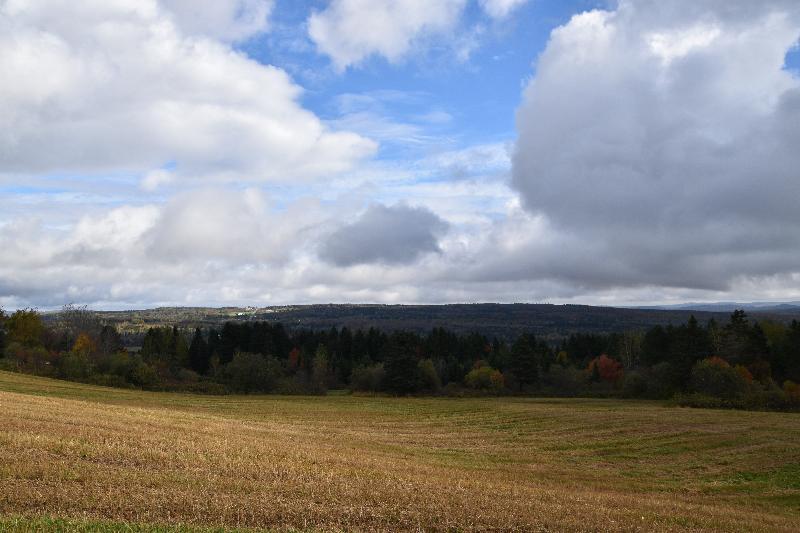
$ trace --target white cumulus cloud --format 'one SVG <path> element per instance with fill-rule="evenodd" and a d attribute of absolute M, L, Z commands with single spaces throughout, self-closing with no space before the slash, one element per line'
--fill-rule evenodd
<path fill-rule="evenodd" d="M 559 239 L 552 250 L 532 242 L 527 269 L 516 269 L 512 276 L 561 278 L 601 287 L 645 285 L 723 290 L 742 278 L 775 276 L 799 271 L 800 260 L 800 212 L 797 208 L 800 186 L 800 80 L 783 69 L 785 55 L 800 38 L 800 4 L 794 1 L 723 1 L 673 2 L 624 0 L 615 11 L 597 10 L 574 16 L 567 24 L 553 31 L 547 47 L 538 59 L 535 78 L 528 84 L 516 118 L 519 135 L 513 159 L 513 182 L 529 212 L 543 216 Z"/>
<path fill-rule="evenodd" d="M 268 30 L 268 18 L 274 6 L 274 0 L 161 0 L 162 4 L 173 13 L 177 24 L 187 34 L 204 35 L 228 41 L 239 41 Z"/>
<path fill-rule="evenodd" d="M 308 21 L 309 36 L 316 44 L 320 52 L 330 56 L 337 68 L 342 69 L 358 64 L 371 55 L 380 55 L 393 62 L 408 54 L 416 42 L 436 34 L 448 33 L 456 26 L 467 0 L 439 0 L 432 2 L 425 0 L 334 0 L 323 10 L 312 13 Z"/>
<path fill-rule="evenodd" d="M 499 19 L 506 17 L 515 9 L 528 2 L 528 0 L 479 0 L 481 6 L 491 17 Z"/>
<path fill-rule="evenodd" d="M 220 10 L 248 18 L 251 12 L 260 13 L 268 4 L 249 2 L 224 2 L 190 12 L 199 19 L 187 22 L 186 4 L 174 1 L 169 5 L 178 15 L 154 0 L 105 0 L 101 2 L 77 2 L 33 0 L 9 0 L 0 4 L 0 99 L 0 167 L 3 171 L 19 173 L 132 171 L 144 173 L 171 164 L 176 176 L 209 176 L 240 180 L 293 180 L 345 171 L 375 150 L 375 143 L 354 133 L 330 130 L 312 113 L 302 108 L 298 102 L 301 90 L 282 69 L 259 64 L 208 35 L 203 22 Z M 223 29 L 234 19 L 222 14 L 220 23 Z M 196 24 L 191 34 L 185 33 L 185 24 Z M 148 187 L 160 180 L 151 178 L 144 186 Z"/>

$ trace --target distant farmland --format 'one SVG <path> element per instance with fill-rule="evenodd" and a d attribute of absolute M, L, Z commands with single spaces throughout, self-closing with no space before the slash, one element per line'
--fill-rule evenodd
<path fill-rule="evenodd" d="M 413 399 L 347 396 L 309 397 L 242 396 L 214 397 L 118 390 L 0 372 L 0 529 L 24 531 L 40 528 L 126 531 L 151 529 L 167 523 L 162 532 L 200 527 L 347 530 L 521 530 L 531 531 L 664 530 L 790 531 L 800 529 L 800 415 L 683 409 L 652 402 L 594 400 L 478 399 Z"/>

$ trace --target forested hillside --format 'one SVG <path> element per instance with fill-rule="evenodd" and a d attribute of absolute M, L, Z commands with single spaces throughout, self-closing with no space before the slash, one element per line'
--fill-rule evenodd
<path fill-rule="evenodd" d="M 724 323 L 711 318 L 703 324 L 692 315 L 685 323 L 608 333 L 584 332 L 570 334 L 555 340 L 526 331 L 509 340 L 475 331 L 466 334 L 436 326 L 425 332 L 343 328 L 317 329 L 292 327 L 265 321 L 227 321 L 219 327 L 199 328 L 159 326 L 149 328 L 143 336 L 140 349 L 126 350 L 118 331 L 90 310 L 68 306 L 46 323 L 35 310 L 21 310 L 1 319 L 3 368 L 74 380 L 118 386 L 216 393 L 237 392 L 275 392 L 289 394 L 322 394 L 331 388 L 377 393 L 470 395 L 491 394 L 621 397 L 663 399 L 671 398 L 688 405 L 776 409 L 796 409 L 800 404 L 800 322 L 785 323 L 769 319 L 753 320 L 742 311 L 733 312 Z"/>

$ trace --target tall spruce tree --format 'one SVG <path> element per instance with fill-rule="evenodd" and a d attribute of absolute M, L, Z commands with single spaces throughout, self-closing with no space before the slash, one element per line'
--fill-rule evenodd
<path fill-rule="evenodd" d="M 417 339 L 412 333 L 394 333 L 390 337 L 386 346 L 384 367 L 385 371 L 384 384 L 388 391 L 398 394 L 408 394 L 416 391 L 419 387 L 418 359 L 419 361 Z"/>
<path fill-rule="evenodd" d="M 200 328 L 196 328 L 195 332 L 190 345 L 188 358 L 189 367 L 194 371 L 200 374 L 205 374 L 209 371 L 210 355 L 209 347 L 203 336 Z"/>
<path fill-rule="evenodd" d="M 523 334 L 516 340 L 512 346 L 509 361 L 509 367 L 519 384 L 523 387 L 535 384 L 538 380 L 538 367 L 536 338 L 533 335 Z"/>

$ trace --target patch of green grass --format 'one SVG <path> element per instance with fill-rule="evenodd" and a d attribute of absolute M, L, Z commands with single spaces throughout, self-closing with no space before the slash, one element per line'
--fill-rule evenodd
<path fill-rule="evenodd" d="M 200 527 L 180 524 L 176 525 L 151 525 L 134 523 L 90 520 L 76 520 L 48 517 L 0 517 L 0 530 L 10 533 L 52 532 L 91 533 L 241 533 L 251 532 L 256 530 L 235 529 L 220 527 Z"/>

